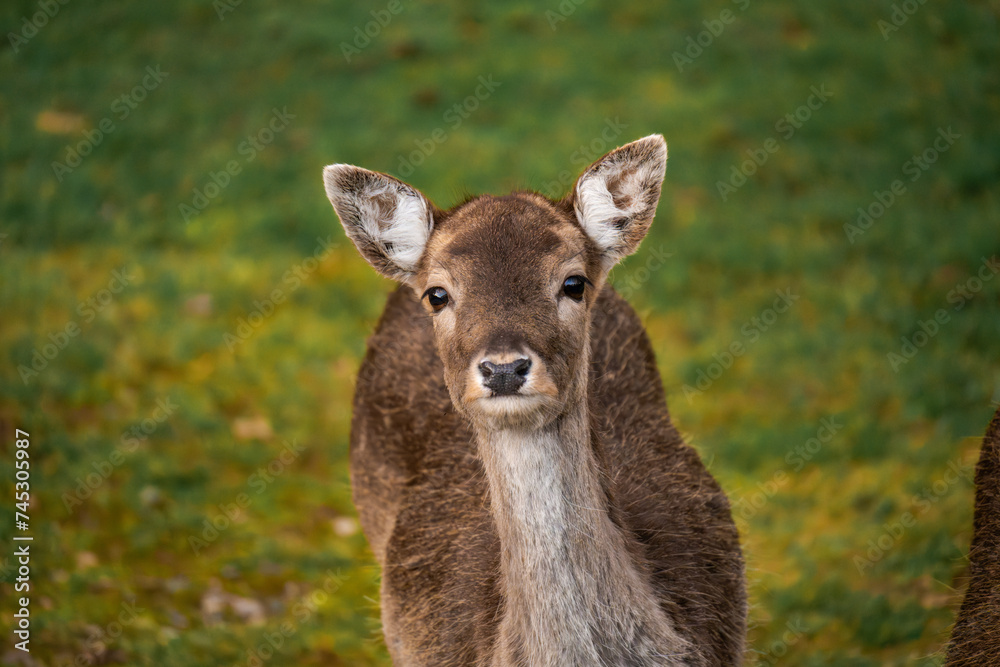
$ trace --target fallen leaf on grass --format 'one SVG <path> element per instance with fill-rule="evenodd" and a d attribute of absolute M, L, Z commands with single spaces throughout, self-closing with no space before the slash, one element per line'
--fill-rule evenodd
<path fill-rule="evenodd" d="M 64 112 L 49 110 L 38 113 L 35 124 L 37 129 L 43 132 L 54 134 L 62 134 L 67 135 L 82 131 L 85 127 L 85 119 L 82 115 L 70 112 Z"/>
<path fill-rule="evenodd" d="M 269 421 L 265 418 L 257 415 L 256 417 L 240 418 L 235 419 L 232 424 L 232 431 L 235 438 L 239 440 L 247 440 L 251 439 L 268 440 L 273 437 L 273 432 Z"/>

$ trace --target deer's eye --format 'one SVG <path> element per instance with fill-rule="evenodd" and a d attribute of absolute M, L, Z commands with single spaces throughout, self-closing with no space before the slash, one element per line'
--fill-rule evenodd
<path fill-rule="evenodd" d="M 447 305 L 449 301 L 449 295 L 442 287 L 434 287 L 427 290 L 424 295 L 435 312 L 439 311 Z"/>
<path fill-rule="evenodd" d="M 570 276 L 563 282 L 563 293 L 567 296 L 578 301 L 582 299 L 584 294 L 586 285 L 588 281 L 584 276 Z"/>

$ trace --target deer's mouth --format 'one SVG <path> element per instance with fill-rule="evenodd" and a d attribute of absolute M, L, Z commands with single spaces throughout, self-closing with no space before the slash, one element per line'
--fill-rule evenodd
<path fill-rule="evenodd" d="M 470 417 L 475 421 L 489 425 L 494 428 L 520 428 L 537 429 L 547 423 L 559 412 L 558 402 L 554 397 L 536 392 L 526 394 L 523 390 L 517 393 L 484 396 L 475 400 L 469 407 Z"/>
<path fill-rule="evenodd" d="M 484 404 L 497 405 L 508 405 L 514 407 L 526 406 L 531 403 L 539 401 L 541 397 L 537 394 L 522 393 L 518 392 L 503 394 L 491 394 L 480 399 Z"/>
<path fill-rule="evenodd" d="M 497 392 L 490 389 L 485 389 L 473 396 L 467 402 L 474 405 L 485 406 L 490 405 L 498 407 L 488 409 L 498 409 L 503 406 L 508 406 L 512 409 L 523 409 L 530 404 L 542 401 L 546 396 L 532 390 L 523 388 L 508 392 Z"/>

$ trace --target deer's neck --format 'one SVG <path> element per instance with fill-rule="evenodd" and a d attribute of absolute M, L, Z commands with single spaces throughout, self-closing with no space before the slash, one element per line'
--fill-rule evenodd
<path fill-rule="evenodd" d="M 623 531 L 612 521 L 593 448 L 585 401 L 541 431 L 502 430 L 477 434 L 489 484 L 491 508 L 502 544 L 501 566 L 506 605 L 501 627 L 497 665 L 636 665 L 697 664 L 696 656 L 689 643 L 680 637 L 658 605 L 647 577 L 636 566 Z"/>

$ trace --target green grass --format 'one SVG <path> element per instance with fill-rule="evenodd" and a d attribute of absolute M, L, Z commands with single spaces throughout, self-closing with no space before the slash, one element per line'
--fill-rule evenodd
<path fill-rule="evenodd" d="M 378 573 L 364 539 L 353 527 L 346 455 L 353 376 L 390 284 L 376 277 L 345 239 L 320 186 L 321 165 L 344 161 L 402 176 L 444 207 L 472 192 L 500 192 L 519 187 L 565 191 L 582 167 L 606 149 L 656 131 L 667 136 L 671 156 L 657 221 L 640 252 L 612 274 L 643 317 L 656 348 L 673 415 L 738 506 L 752 600 L 750 642 L 761 664 L 936 664 L 959 600 L 971 530 L 972 486 L 948 467 L 969 468 L 1000 391 L 1000 279 L 969 281 L 1000 248 L 1000 47 L 998 2 L 925 3 L 885 40 L 877 22 L 891 19 L 893 2 L 676 3 L 418 3 L 401 0 L 401 9 L 348 63 L 340 46 L 390 3 L 240 3 L 220 19 L 211 2 L 66 4 L 28 41 L 0 52 L 0 305 L 0 419 L 4 432 L 0 477 L 4 636 L 10 638 L 13 591 L 13 429 L 31 433 L 32 655 L 40 664 L 218 664 L 387 665 L 378 630 Z M 778 148 L 724 201 L 717 185 L 771 137 Z M 846 228 L 899 178 L 906 190 L 852 242 Z M 681 72 L 674 57 L 727 8 L 734 18 Z M 69 174 L 52 168 L 105 119 L 114 127 Z M 180 209 L 231 163 L 240 171 L 187 223 Z M 889 360 L 942 308 L 949 317 L 905 364 Z M 16 34 L 39 5 L 17 0 L 0 8 L 0 26 Z M 961 135 L 924 171 L 907 163 L 933 145 L 940 127 Z M 823 86 L 830 94 L 792 134 L 780 122 Z M 158 66 L 167 74 L 125 115 L 119 99 Z M 735 341 L 745 348 L 702 392 L 688 392 Z M 259 150 L 242 143 L 268 125 L 276 109 L 294 116 Z M 500 84 L 463 117 L 448 111 L 475 94 L 481 75 Z M 791 290 L 799 299 L 771 320 L 775 290 Z M 421 143 L 429 154 L 411 171 L 405 163 Z M 832 437 L 818 438 L 826 417 L 838 424 Z M 299 449 L 284 464 L 277 458 L 288 441 Z M 575 9 L 550 27 L 561 6 Z"/>

